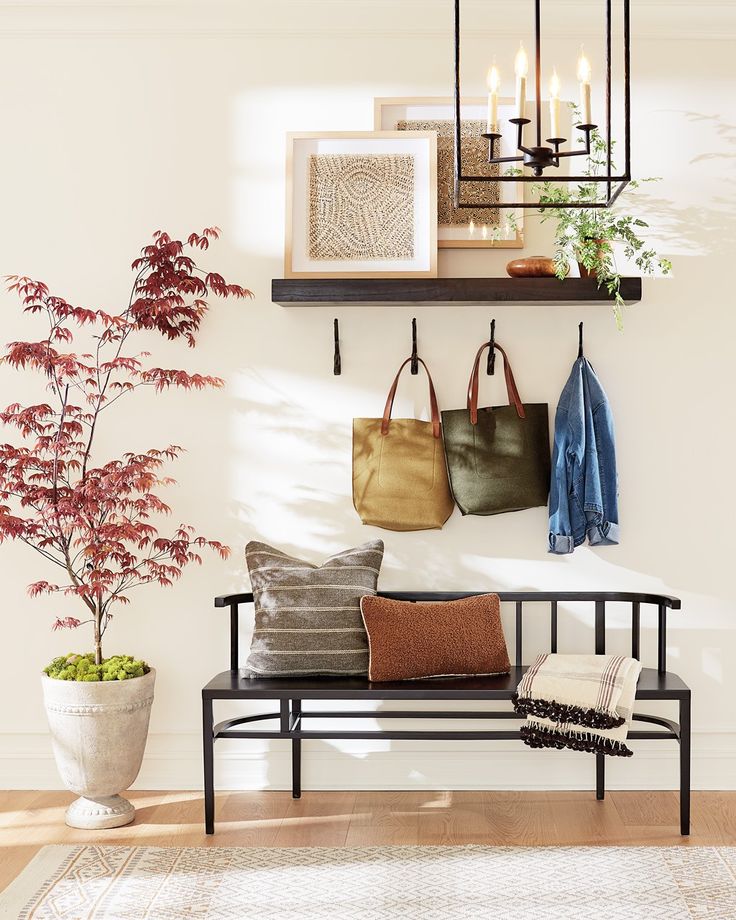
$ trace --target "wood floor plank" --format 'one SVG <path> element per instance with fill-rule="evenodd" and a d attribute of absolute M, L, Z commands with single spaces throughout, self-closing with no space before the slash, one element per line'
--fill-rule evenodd
<path fill-rule="evenodd" d="M 736 792 L 693 792 L 692 836 L 680 837 L 677 794 L 670 792 L 609 792 L 603 802 L 596 802 L 593 791 L 565 792 L 452 792 L 440 791 L 358 792 L 306 792 L 299 801 L 282 791 L 218 793 L 216 835 L 204 835 L 201 792 L 131 792 L 130 797 L 137 809 L 136 821 L 127 827 L 100 832 L 68 828 L 64 823 L 64 811 L 74 796 L 66 792 L 0 792 L 0 889 L 6 886 L 44 844 L 104 843 L 113 845 L 194 846 L 377 846 L 395 844 L 416 845 L 630 845 L 641 846 L 736 845 Z"/>
<path fill-rule="evenodd" d="M 706 793 L 694 793 L 692 809 L 692 836 L 699 844 L 711 846 L 736 845 L 736 793 L 715 791 Z"/>
<path fill-rule="evenodd" d="M 442 797 L 419 812 L 418 842 L 422 845 L 440 846 L 469 844 L 488 845 L 493 841 L 496 830 L 496 824 L 488 805 L 488 797 L 486 793 L 447 792 L 438 794 Z"/>
<path fill-rule="evenodd" d="M 490 823 L 490 834 L 488 843 L 494 845 L 517 845 L 522 846 L 549 845 L 558 843 L 558 836 L 550 805 L 545 792 L 489 792 L 484 806 Z"/>
<path fill-rule="evenodd" d="M 279 828 L 273 845 L 290 847 L 297 846 L 344 846 L 353 812 L 356 794 L 352 792 L 313 792 L 306 794 L 299 800 L 290 799 L 287 809 Z"/>
<path fill-rule="evenodd" d="M 677 793 L 673 791 L 643 791 L 639 792 L 625 791 L 615 791 L 606 794 L 614 804 L 621 820 L 626 826 L 662 826 L 679 827 L 679 803 Z"/>
<path fill-rule="evenodd" d="M 619 814 L 613 801 L 608 797 L 602 801 L 597 801 L 592 791 L 587 800 L 573 802 L 555 799 L 553 794 L 549 796 L 548 805 L 550 814 L 556 830 L 557 842 L 564 845 L 578 846 L 597 845 L 617 846 L 631 844 L 630 835 Z"/>
<path fill-rule="evenodd" d="M 347 846 L 372 846 L 405 845 L 417 842 L 419 834 L 419 812 L 425 803 L 432 800 L 436 794 L 423 792 L 398 792 L 389 791 L 380 793 L 372 792 L 357 792 L 346 841 Z"/>

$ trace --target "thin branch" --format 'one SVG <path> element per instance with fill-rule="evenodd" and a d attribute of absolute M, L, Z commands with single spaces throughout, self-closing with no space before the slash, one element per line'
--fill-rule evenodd
<path fill-rule="evenodd" d="M 53 482 L 53 502 L 56 506 L 58 498 L 58 467 L 60 442 L 63 434 L 63 429 L 67 407 L 68 395 L 69 388 L 67 384 L 65 391 L 62 403 L 62 409 L 60 418 L 58 424 L 58 431 L 54 451 Z"/>
<path fill-rule="evenodd" d="M 21 536 L 19 539 L 28 546 L 43 556 L 48 560 L 66 570 L 66 566 L 64 562 L 56 558 L 43 548 L 36 545 L 26 538 Z"/>

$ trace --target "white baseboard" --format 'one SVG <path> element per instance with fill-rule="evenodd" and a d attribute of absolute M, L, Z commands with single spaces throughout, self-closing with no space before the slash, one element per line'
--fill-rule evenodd
<path fill-rule="evenodd" d="M 303 743 L 303 786 L 305 790 L 410 789 L 557 790 L 594 788 L 593 756 L 573 752 L 533 751 L 516 742 L 428 742 L 336 743 L 312 741 Z M 230 741 L 216 745 L 216 787 L 223 790 L 289 789 L 291 760 L 288 741 L 238 743 Z M 136 788 L 156 790 L 194 790 L 202 788 L 201 748 L 198 734 L 151 734 Z M 44 734 L 0 734 L 0 789 L 63 789 L 57 773 L 48 736 Z M 678 785 L 678 750 L 675 742 L 635 742 L 633 758 L 609 758 L 607 762 L 607 787 L 611 789 L 675 789 Z M 693 739 L 692 784 L 694 789 L 736 790 L 736 733 L 697 733 Z"/>

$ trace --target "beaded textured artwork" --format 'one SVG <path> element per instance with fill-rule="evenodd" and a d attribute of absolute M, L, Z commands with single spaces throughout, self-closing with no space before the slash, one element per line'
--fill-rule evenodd
<path fill-rule="evenodd" d="M 488 208 L 469 211 L 454 207 L 454 122 L 450 120 L 400 120 L 397 124 L 397 130 L 416 131 L 434 131 L 437 135 L 437 147 L 438 167 L 437 172 L 438 226 L 467 226 L 472 219 L 477 225 L 497 226 L 500 221 L 499 208 Z M 499 166 L 488 164 L 488 142 L 479 135 L 486 130 L 486 122 L 479 120 L 463 120 L 461 124 L 461 148 L 464 174 L 495 176 L 499 175 Z M 500 187 L 497 183 L 475 183 L 463 182 L 462 187 L 462 201 L 471 204 L 478 202 L 498 202 Z"/>
<path fill-rule="evenodd" d="M 390 154 L 314 154 L 309 159 L 309 257 L 315 260 L 345 260 L 368 261 L 413 259 L 415 253 L 414 206 L 414 157 L 410 155 Z"/>

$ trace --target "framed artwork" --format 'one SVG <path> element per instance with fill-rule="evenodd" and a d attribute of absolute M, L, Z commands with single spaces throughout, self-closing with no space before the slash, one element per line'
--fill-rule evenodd
<path fill-rule="evenodd" d="M 437 136 L 437 175 L 438 247 L 443 248 L 523 248 L 524 211 L 493 208 L 471 209 L 455 208 L 453 199 L 454 169 L 453 133 L 454 129 L 454 104 L 451 98 L 436 97 L 394 98 L 375 98 L 374 124 L 377 131 L 434 131 Z M 499 166 L 487 164 L 488 143 L 479 135 L 486 130 L 487 99 L 479 97 L 465 100 L 461 106 L 461 140 L 464 169 L 478 175 L 498 175 Z M 463 182 L 461 200 L 470 203 L 474 201 L 523 201 L 524 183 L 477 183 Z M 502 137 L 500 156 L 515 155 L 515 132 L 509 124 Z M 513 99 L 501 99 L 499 103 L 499 119 L 502 125 L 515 115 Z"/>
<path fill-rule="evenodd" d="M 287 138 L 285 277 L 437 277 L 437 159 L 436 134 L 432 131 L 391 130 L 374 132 L 330 132 L 290 133 Z"/>

